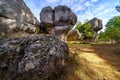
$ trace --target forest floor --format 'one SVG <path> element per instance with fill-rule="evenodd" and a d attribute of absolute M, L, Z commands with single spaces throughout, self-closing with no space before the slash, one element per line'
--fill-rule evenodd
<path fill-rule="evenodd" d="M 67 73 L 66 77 L 62 80 L 120 80 L 120 44 L 69 44 L 68 43 L 70 52 L 71 60 L 68 62 L 70 63 L 68 69 L 67 67 L 66 75 Z"/>

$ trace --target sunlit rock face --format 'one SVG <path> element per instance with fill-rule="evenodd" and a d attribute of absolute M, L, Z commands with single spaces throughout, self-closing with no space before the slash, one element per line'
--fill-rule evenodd
<path fill-rule="evenodd" d="M 34 36 L 36 35 L 32 36 L 13 38 L 7 39 L 2 42 L 2 44 L 0 44 L 0 80 L 50 80 L 48 79 L 53 73 L 57 74 L 60 70 L 61 69 L 66 66 L 66 63 L 69 57 L 69 51 L 68 47 L 65 43 L 61 41 L 57 38 L 53 36 L 47 35 L 43 34 L 45 35 Z"/>
<path fill-rule="evenodd" d="M 79 41 L 81 37 L 81 35 L 79 31 L 75 29 L 73 30 L 67 34 L 67 41 Z"/>
<path fill-rule="evenodd" d="M 40 14 L 40 18 L 41 22 L 46 28 L 46 30 L 47 30 L 49 34 L 54 35 L 55 35 L 62 40 L 65 40 L 65 37 L 66 35 L 71 29 L 75 24 L 77 20 L 77 18 L 75 14 L 73 13 L 69 7 L 60 5 L 61 6 L 56 6 L 53 10 L 51 7 L 47 7 L 43 8 Z"/>
<path fill-rule="evenodd" d="M 23 1 L 24 0 L 9 0 L 11 1 L 7 0 L 0 0 L 0 38 L 7 36 L 13 34 L 11 33 L 19 32 L 24 33 L 22 32 L 31 33 L 35 33 L 36 29 L 36 26 L 40 25 L 39 24 L 39 23 L 30 10 L 25 4 Z"/>

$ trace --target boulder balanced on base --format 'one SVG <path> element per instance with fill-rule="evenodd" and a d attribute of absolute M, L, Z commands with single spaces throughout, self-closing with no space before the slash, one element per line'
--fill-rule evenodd
<path fill-rule="evenodd" d="M 41 24 L 43 24 L 45 27 L 48 33 L 52 35 L 55 35 L 62 40 L 65 41 L 65 38 L 68 32 L 70 31 L 77 21 L 77 17 L 76 16 L 71 10 L 69 7 L 60 5 L 61 6 L 57 6 L 53 9 L 49 6 L 50 7 L 46 7 L 41 10 L 40 16 Z"/>

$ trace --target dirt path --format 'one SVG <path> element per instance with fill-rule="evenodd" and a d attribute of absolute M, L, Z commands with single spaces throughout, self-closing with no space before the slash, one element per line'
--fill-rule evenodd
<path fill-rule="evenodd" d="M 78 65 L 77 66 L 71 75 L 70 74 L 67 80 L 120 80 L 120 45 L 83 45 L 75 44 L 73 45 L 69 45 L 69 48 L 72 55 L 76 55 L 76 62 L 78 62 Z M 73 67 L 74 69 L 74 66 Z"/>

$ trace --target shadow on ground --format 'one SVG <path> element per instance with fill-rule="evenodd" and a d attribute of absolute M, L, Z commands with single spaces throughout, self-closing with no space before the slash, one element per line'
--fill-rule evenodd
<path fill-rule="evenodd" d="M 69 44 L 69 48 L 71 53 L 70 52 L 71 60 L 69 62 L 68 71 L 66 71 L 66 76 L 62 76 L 65 78 L 62 80 L 120 80 L 120 45 L 116 44 L 90 44 L 92 45 L 88 44 Z"/>

